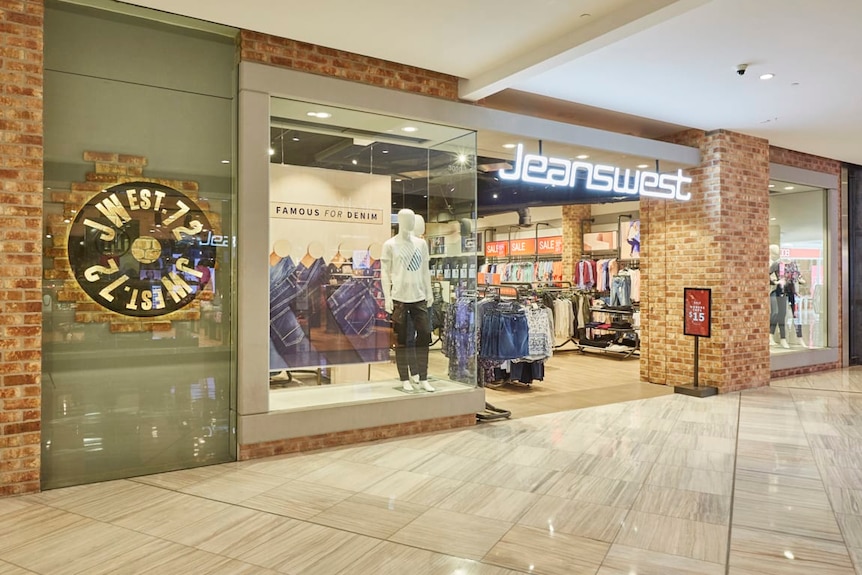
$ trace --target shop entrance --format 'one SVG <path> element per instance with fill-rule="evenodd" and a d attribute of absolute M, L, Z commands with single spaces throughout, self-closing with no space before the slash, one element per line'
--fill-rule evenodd
<path fill-rule="evenodd" d="M 492 302 L 484 308 L 489 314 L 508 313 L 517 306 L 527 309 L 529 340 L 525 356 L 505 357 L 487 348 L 495 349 L 495 324 L 478 320 L 480 380 L 484 382 L 488 402 L 519 417 L 671 394 L 673 388 L 640 381 L 640 331 L 644 320 L 640 311 L 640 269 L 642 264 L 639 193 L 652 178 L 658 181 L 668 174 L 684 179 L 680 166 L 660 165 L 653 159 L 627 157 L 591 149 L 538 142 L 522 142 L 506 134 L 479 132 L 479 152 L 490 156 L 484 164 L 504 171 L 487 170 L 482 176 L 480 160 L 478 233 L 483 242 L 477 282 L 479 297 Z M 536 335 L 550 340 L 545 353 L 531 347 Z M 676 199 L 687 195 L 684 185 L 674 192 Z M 547 315 L 551 327 L 545 335 L 541 333 Z M 535 176 L 540 166 L 550 175 Z M 610 173 L 605 185 L 596 179 Z M 514 172 L 520 172 L 521 180 L 511 179 Z M 559 165 L 559 174 L 551 173 L 554 165 Z"/>

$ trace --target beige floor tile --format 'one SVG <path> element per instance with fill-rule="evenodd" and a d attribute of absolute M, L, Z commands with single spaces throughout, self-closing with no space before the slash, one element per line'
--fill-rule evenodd
<path fill-rule="evenodd" d="M 580 456 L 575 453 L 545 448 L 520 445 L 514 446 L 510 445 L 509 450 L 504 459 L 509 463 L 542 469 L 556 471 L 561 471 L 565 470 L 575 462 Z"/>
<path fill-rule="evenodd" d="M 256 473 L 270 475 L 284 479 L 297 479 L 332 463 L 336 458 L 332 457 L 327 453 L 314 453 L 312 454 L 294 454 L 244 461 L 237 464 L 239 469 Z"/>
<path fill-rule="evenodd" d="M 725 496 L 686 490 L 680 490 L 652 485 L 644 485 L 631 509 L 644 512 L 700 522 L 727 525 L 730 518 L 730 496 Z"/>
<path fill-rule="evenodd" d="M 835 516 L 831 510 L 827 510 L 780 503 L 771 503 L 763 500 L 759 501 L 755 498 L 737 497 L 734 502 L 733 521 L 734 528 L 741 527 L 772 531 L 793 535 L 823 539 L 841 542 L 842 538 Z"/>
<path fill-rule="evenodd" d="M 830 510 L 830 502 L 827 497 L 827 493 L 819 479 L 810 479 L 740 470 L 738 469 L 734 486 L 736 499 L 748 502 L 765 502 L 796 506 L 810 507 L 815 509 Z"/>
<path fill-rule="evenodd" d="M 835 512 L 839 513 L 857 515 L 862 515 L 862 490 L 841 488 L 827 485 L 826 490 L 830 501 Z"/>
<path fill-rule="evenodd" d="M 168 492 L 165 497 L 161 497 L 150 500 L 139 500 L 136 509 L 113 519 L 110 523 L 154 536 L 161 537 L 171 532 L 185 527 L 195 522 L 229 510 L 230 506 L 225 503 L 214 501 L 191 495 L 173 492 Z"/>
<path fill-rule="evenodd" d="M 725 575 L 725 567 L 719 564 L 706 562 L 684 557 L 614 544 L 610 549 L 597 575 Z"/>
<path fill-rule="evenodd" d="M 649 462 L 653 462 L 658 458 L 662 451 L 662 447 L 654 445 L 622 440 L 618 440 L 606 438 L 599 438 L 588 447 L 583 453 L 605 457 L 614 457 Z"/>
<path fill-rule="evenodd" d="M 379 544 L 379 540 L 319 525 L 304 523 L 298 523 L 275 539 L 269 540 L 236 558 L 245 562 L 294 575 L 337 573 L 352 565 Z"/>
<path fill-rule="evenodd" d="M 818 464 L 841 467 L 849 467 L 858 469 L 862 469 L 862 452 L 854 451 L 823 449 L 813 449 L 813 455 Z"/>
<path fill-rule="evenodd" d="M 309 519 L 353 495 L 352 491 L 294 480 L 261 494 L 242 501 L 243 506 L 275 514 L 304 520 Z"/>
<path fill-rule="evenodd" d="M 606 506 L 549 496 L 542 496 L 540 500 L 518 520 L 519 524 L 546 530 L 584 537 L 610 543 L 614 540 L 627 513 L 627 509 Z"/>
<path fill-rule="evenodd" d="M 431 509 L 391 537 L 389 541 L 415 546 L 437 552 L 476 560 L 480 560 L 499 540 L 511 527 L 512 523 L 505 522 L 439 509 Z"/>
<path fill-rule="evenodd" d="M 329 508 L 313 518 L 312 522 L 346 531 L 383 539 L 387 538 L 425 512 L 428 507 L 413 503 L 361 493 L 353 496 Z"/>
<path fill-rule="evenodd" d="M 858 549 L 862 549 L 862 517 L 855 515 L 850 515 L 839 513 L 836 515 L 842 531 L 845 544 L 849 547 Z"/>
<path fill-rule="evenodd" d="M 828 465 L 823 465 L 819 468 L 822 472 L 824 482 L 828 485 L 845 488 L 862 490 L 862 469 L 858 469 L 846 467 L 840 467 Z"/>
<path fill-rule="evenodd" d="M 726 526 L 698 522 L 634 511 L 630 511 L 615 542 L 618 544 L 673 555 L 678 555 L 708 562 L 722 564 L 726 559 L 728 530 Z"/>
<path fill-rule="evenodd" d="M 466 483 L 449 496 L 434 507 L 507 522 L 515 522 L 530 507 L 538 501 L 541 496 L 536 494 L 477 483 Z"/>
<path fill-rule="evenodd" d="M 179 558 L 183 553 L 191 552 L 189 548 L 159 538 L 150 538 L 149 542 L 137 546 L 97 565 L 92 565 L 87 568 L 86 572 L 79 575 L 134 575 L 155 568 L 163 561 Z M 148 537 L 143 535 L 139 537 Z"/>
<path fill-rule="evenodd" d="M 359 492 L 384 479 L 393 473 L 393 470 L 355 462 L 336 460 L 328 465 L 305 475 L 300 478 L 303 482 L 327 486 L 350 491 Z"/>
<path fill-rule="evenodd" d="M 718 437 L 705 436 L 671 432 L 668 437 L 665 444 L 677 448 L 690 450 L 714 452 L 734 454 L 736 449 L 736 440 Z"/>
<path fill-rule="evenodd" d="M 200 520 L 164 536 L 166 539 L 185 546 L 198 548 L 205 551 L 222 555 L 236 559 L 263 544 L 274 544 L 300 522 L 295 520 L 241 507 L 231 507 L 230 509 L 215 516 Z"/>
<path fill-rule="evenodd" d="M 49 573 L 53 575 L 70 575 L 89 572 L 106 562 L 112 562 L 116 557 L 153 541 L 152 537 L 140 534 L 118 527 L 92 520 L 87 520 L 76 525 L 73 530 L 59 530 L 9 551 L 3 552 L 3 559 L 12 563 L 40 573 Z"/>
<path fill-rule="evenodd" d="M 203 481 L 182 489 L 180 492 L 228 503 L 239 503 L 284 484 L 289 480 L 277 476 L 245 470 L 231 471 Z"/>
<path fill-rule="evenodd" d="M 862 549 L 852 548 L 848 548 L 849 554 L 856 571 L 856 575 L 862 574 Z"/>
<path fill-rule="evenodd" d="M 728 473 L 683 467 L 654 464 L 645 483 L 649 484 L 677 489 L 701 492 L 727 496 L 731 494 L 733 479 L 733 475 Z"/>
<path fill-rule="evenodd" d="M 414 467 L 410 471 L 417 473 L 462 481 L 469 481 L 482 469 L 487 466 L 486 462 L 460 456 L 443 453 L 438 453 L 431 458 Z"/>
<path fill-rule="evenodd" d="M 489 485 L 540 494 L 545 492 L 559 472 L 519 465 L 504 461 L 500 461 L 480 468 L 478 472 L 469 479 L 470 482 Z"/>
<path fill-rule="evenodd" d="M 737 456 L 737 469 L 765 473 L 770 473 L 815 479 L 820 479 L 820 472 L 813 458 L 808 463 L 783 460 L 779 458 L 761 457 L 753 457 L 742 455 Z"/>
<path fill-rule="evenodd" d="M 169 499 L 173 492 L 168 490 L 125 480 L 100 483 L 92 485 L 54 490 L 40 494 L 41 498 L 48 504 L 61 509 L 97 520 L 110 522 L 138 509 L 142 502 L 153 503 Z"/>
<path fill-rule="evenodd" d="M 387 542 L 382 542 L 367 553 L 354 564 L 337 574 L 340 575 L 479 575 L 516 575 L 516 572 L 472 560 L 449 556 L 410 546 Z"/>
<path fill-rule="evenodd" d="M 206 573 L 206 575 L 282 575 L 277 571 L 262 568 L 259 566 L 231 559 L 226 559 L 225 561 Z"/>
<path fill-rule="evenodd" d="M 487 439 L 473 438 L 468 441 L 451 442 L 442 448 L 441 452 L 479 460 L 496 461 L 503 457 L 512 450 L 512 446 L 506 442 Z"/>
<path fill-rule="evenodd" d="M 0 560 L 0 575 L 39 575 L 35 572 L 27 570 L 15 565 Z"/>
<path fill-rule="evenodd" d="M 637 483 L 643 482 L 652 466 L 651 462 L 642 461 L 612 457 L 603 457 L 584 453 L 567 471 L 573 473 L 626 481 Z"/>
<path fill-rule="evenodd" d="M 736 528 L 732 534 L 730 561 L 730 573 L 737 575 L 854 575 L 847 549 L 843 544 L 817 539 L 806 538 L 750 529 Z"/>
<path fill-rule="evenodd" d="M 59 532 L 63 532 L 71 537 L 77 527 L 89 524 L 91 520 L 69 512 L 40 505 L 29 505 L 20 507 L 16 510 L 4 515 L 0 519 L 0 558 L 8 551 Z"/>
<path fill-rule="evenodd" d="M 635 499 L 641 484 L 570 473 L 560 475 L 547 491 L 547 495 L 569 499 L 578 500 L 608 506 L 630 508 Z"/>
<path fill-rule="evenodd" d="M 375 453 L 370 454 L 363 452 L 355 452 L 345 457 L 348 460 L 360 463 L 366 463 L 381 467 L 397 470 L 408 470 L 412 469 L 433 457 L 435 452 L 424 450 L 401 447 L 391 444 L 387 444 L 388 449 Z"/>
<path fill-rule="evenodd" d="M 231 466 L 222 464 L 195 468 L 132 478 L 131 481 L 141 483 L 172 490 L 180 490 L 195 484 L 199 482 L 222 474 L 232 469 Z"/>
<path fill-rule="evenodd" d="M 164 553 L 143 561 L 137 566 L 130 566 L 124 565 L 117 571 L 118 575 L 131 575 L 137 573 L 145 575 L 185 575 L 193 573 L 209 573 L 218 569 L 231 561 L 220 555 L 210 553 L 196 549 L 192 549 L 177 545 L 173 545 Z"/>
<path fill-rule="evenodd" d="M 547 529 L 543 530 L 522 526 L 515 526 L 490 550 L 482 561 L 519 571 L 541 575 L 594 575 L 608 550 L 609 544 L 589 539 L 561 533 L 551 533 Z"/>
<path fill-rule="evenodd" d="M 381 497 L 428 506 L 434 506 L 444 499 L 464 486 L 466 482 L 407 471 L 397 471 L 363 491 L 364 493 Z"/>
<path fill-rule="evenodd" d="M 718 471 L 728 473 L 732 473 L 734 469 L 734 458 L 732 454 L 704 451 L 699 451 L 684 449 L 679 449 L 668 445 L 661 452 L 655 461 L 660 464 L 682 467 L 687 467 L 712 471 Z"/>

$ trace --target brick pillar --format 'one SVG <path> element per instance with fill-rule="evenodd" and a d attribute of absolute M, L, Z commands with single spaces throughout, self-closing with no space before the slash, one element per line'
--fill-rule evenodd
<path fill-rule="evenodd" d="M 0 357 L 0 496 L 39 491 L 41 403 L 41 316 L 43 143 L 42 119 L 43 53 L 43 24 L 44 8 L 42 0 L 11 0 L 0 2 L 0 146 L 0 240 Z"/>
<path fill-rule="evenodd" d="M 712 338 L 700 340 L 700 384 L 717 386 L 723 392 L 768 385 L 770 364 L 768 344 L 769 306 L 768 298 L 769 146 L 766 140 L 722 130 L 707 133 L 691 130 L 672 137 L 673 142 L 700 147 L 702 164 L 690 172 L 692 200 L 688 202 L 641 199 L 642 279 L 642 310 L 643 314 L 641 380 L 669 385 L 692 382 L 693 337 L 683 335 L 682 299 L 684 287 L 712 288 Z"/>
<path fill-rule="evenodd" d="M 562 257 L 563 269 L 563 280 L 570 281 L 573 275 L 575 262 L 579 260 L 583 251 L 583 242 L 581 221 L 591 218 L 591 205 L 563 205 L 562 210 L 562 221 L 563 253 Z M 585 231 L 590 231 L 588 226 Z"/>

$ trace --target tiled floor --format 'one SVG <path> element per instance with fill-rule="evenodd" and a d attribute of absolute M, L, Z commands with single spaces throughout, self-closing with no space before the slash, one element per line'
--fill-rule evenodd
<path fill-rule="evenodd" d="M 475 575 L 534 574 L 591 575 L 862 575 L 862 369 L 780 380 L 770 388 L 701 400 L 673 395 L 479 425 L 474 428 L 287 457 L 250 461 L 0 499 L 0 575 L 51 574 L 114 574 Z"/>

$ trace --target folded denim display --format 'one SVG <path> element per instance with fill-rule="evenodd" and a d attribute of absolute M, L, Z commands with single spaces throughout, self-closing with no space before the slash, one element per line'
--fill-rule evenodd
<path fill-rule="evenodd" d="M 361 280 L 351 280 L 340 287 L 328 298 L 327 303 L 334 318 L 345 335 L 355 335 L 364 337 L 370 335 L 373 331 L 376 315 L 379 310 L 377 301 L 371 292 L 367 283 Z"/>

